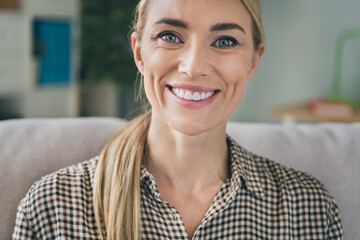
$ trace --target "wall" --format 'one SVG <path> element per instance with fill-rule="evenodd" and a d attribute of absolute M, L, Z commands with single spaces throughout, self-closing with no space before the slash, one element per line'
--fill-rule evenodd
<path fill-rule="evenodd" d="M 304 103 L 310 99 L 329 96 L 331 92 L 333 73 L 335 39 L 337 35 L 341 30 L 349 28 L 360 28 L 360 0 L 348 0 L 344 1 L 334 0 L 261 0 L 262 4 L 266 38 L 266 50 L 258 69 L 248 86 L 243 102 L 231 119 L 239 121 L 271 122 L 276 120 L 272 115 L 271 110 L 278 105 Z M 342 82 L 342 96 L 349 98 L 355 98 L 360 104 L 360 40 L 350 40 L 345 46 Z"/>
<path fill-rule="evenodd" d="M 11 10 L 5 9 L 0 9 L 0 115 L 0 119 L 16 117 L 68 117 L 79 116 L 79 91 L 77 82 L 78 62 L 78 54 L 77 49 L 79 33 L 77 25 L 79 14 L 79 0 L 21 0 L 21 8 Z M 42 19 L 71 20 L 71 24 L 72 30 L 70 43 L 71 55 L 71 73 L 70 82 L 67 86 L 53 85 L 42 85 L 37 83 L 39 59 L 35 58 L 33 52 L 33 21 L 38 18 Z"/>

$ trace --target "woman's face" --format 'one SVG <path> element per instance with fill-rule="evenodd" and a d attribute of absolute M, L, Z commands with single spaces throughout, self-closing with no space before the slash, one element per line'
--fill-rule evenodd
<path fill-rule="evenodd" d="M 153 115 L 168 126 L 188 135 L 196 135 L 226 124 L 227 120 L 239 105 L 243 97 L 246 85 L 252 76 L 262 55 L 264 48 L 262 44 L 259 51 L 254 50 L 251 26 L 251 17 L 240 0 L 154 0 L 149 6 L 145 27 L 140 41 L 136 33 L 132 34 L 132 43 L 136 65 L 144 78 L 145 91 L 153 110 Z"/>

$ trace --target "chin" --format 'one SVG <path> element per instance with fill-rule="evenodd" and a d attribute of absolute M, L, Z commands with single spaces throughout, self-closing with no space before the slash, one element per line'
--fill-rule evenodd
<path fill-rule="evenodd" d="M 205 132 L 204 130 L 196 128 L 185 128 L 187 129 L 180 127 L 175 127 L 174 129 L 183 134 L 189 136 L 196 136 L 200 134 Z"/>
<path fill-rule="evenodd" d="M 179 132 L 185 135 L 190 136 L 194 136 L 199 135 L 206 132 L 211 131 L 211 130 L 216 128 L 219 124 L 218 125 L 214 124 L 210 124 L 209 121 L 202 123 L 190 121 L 176 121 L 171 124 L 173 128 L 174 129 Z"/>

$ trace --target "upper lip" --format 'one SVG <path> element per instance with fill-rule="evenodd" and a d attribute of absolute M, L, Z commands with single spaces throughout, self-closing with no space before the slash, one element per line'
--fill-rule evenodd
<path fill-rule="evenodd" d="M 193 92 L 208 92 L 219 91 L 219 89 L 211 88 L 212 87 L 200 86 L 184 84 L 180 84 L 174 83 L 172 84 L 167 84 L 168 87 L 173 88 L 178 88 L 185 89 L 189 90 Z"/>

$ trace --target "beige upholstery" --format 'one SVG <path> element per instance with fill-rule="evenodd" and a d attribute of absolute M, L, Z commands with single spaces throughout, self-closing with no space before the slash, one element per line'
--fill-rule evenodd
<path fill-rule="evenodd" d="M 76 118 L 74 119 L 29 119 L 4 121 L 0 122 L 0 239 L 10 239 L 15 221 L 16 207 L 34 181 L 46 174 L 56 170 L 90 158 L 98 154 L 108 139 L 126 123 L 122 120 L 111 118 Z M 303 125 L 287 126 L 272 124 L 256 124 L 230 123 L 228 127 L 228 133 L 242 145 L 249 150 L 295 168 L 309 173 L 321 180 L 334 196 L 338 203 L 343 222 L 345 239 L 360 239 L 360 230 L 359 226 L 360 218 L 360 124 L 346 125 L 336 124 Z"/>

